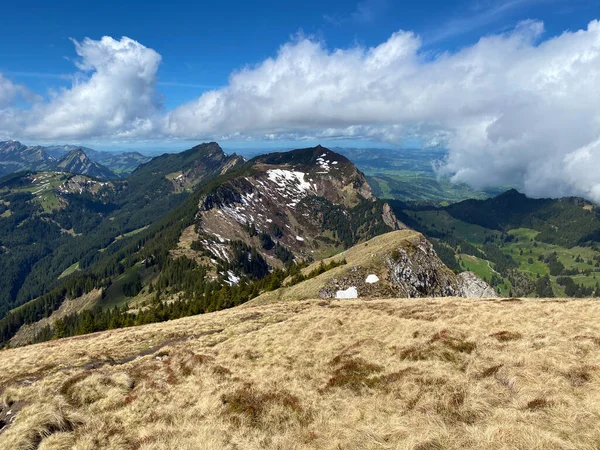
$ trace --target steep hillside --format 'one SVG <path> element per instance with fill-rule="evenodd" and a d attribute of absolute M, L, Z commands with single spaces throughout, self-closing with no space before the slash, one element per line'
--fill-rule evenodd
<path fill-rule="evenodd" d="M 408 230 L 401 230 L 378 236 L 362 244 L 357 245 L 333 257 L 313 264 L 303 269 L 300 276 L 287 280 L 282 288 L 275 291 L 266 293 L 251 301 L 252 305 L 279 300 L 299 300 L 316 298 L 396 298 L 452 296 L 496 298 L 494 290 L 472 273 L 466 272 L 457 275 L 444 265 L 429 242 L 419 233 Z"/>
<path fill-rule="evenodd" d="M 161 155 L 142 165 L 134 171 L 130 179 L 133 183 L 145 179 L 165 178 L 169 182 L 175 190 L 191 190 L 206 180 L 225 173 L 244 163 L 245 159 L 237 155 L 227 155 L 217 143 L 212 142 L 198 145 L 188 150 L 178 153 Z"/>
<path fill-rule="evenodd" d="M 3 388 L 0 410 L 0 448 L 53 450 L 77 448 L 130 449 L 239 449 L 324 448 L 365 449 L 388 448 L 413 450 L 436 449 L 595 449 L 600 439 L 599 418 L 600 303 L 593 301 L 492 300 L 426 299 L 354 300 L 329 300 L 286 302 L 239 308 L 152 325 L 106 332 L 0 352 L 0 384 Z"/>
<path fill-rule="evenodd" d="M 515 190 L 510 190 L 494 198 L 481 201 L 475 200 L 468 200 L 445 207 L 444 210 L 457 219 L 491 229 L 501 231 L 519 228 L 529 228 L 540 232 L 536 240 L 552 244 L 557 244 L 569 247 L 600 239 L 600 212 L 596 206 L 589 202 L 579 198 L 543 199 L 531 199 Z"/>
<path fill-rule="evenodd" d="M 207 256 L 217 261 L 228 270 L 248 247 L 254 248 L 270 266 L 281 267 L 294 259 L 309 261 L 336 253 L 362 240 L 402 227 L 385 202 L 376 201 L 363 174 L 347 158 L 319 146 L 282 153 L 276 153 L 257 157 L 224 179 L 218 179 L 204 190 L 199 202 L 196 230 L 198 246 L 208 250 Z M 232 268 L 235 276 L 243 275 Z"/>
<path fill-rule="evenodd" d="M 88 157 L 82 149 L 78 148 L 71 151 L 59 160 L 56 165 L 56 170 L 76 174 L 80 174 L 95 178 L 106 180 L 118 178 L 118 176 L 109 169 L 98 163 L 94 162 L 90 159 Z"/>

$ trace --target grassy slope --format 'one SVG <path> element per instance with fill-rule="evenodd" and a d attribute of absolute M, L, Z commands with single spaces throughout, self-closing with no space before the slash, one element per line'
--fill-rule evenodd
<path fill-rule="evenodd" d="M 117 330 L 0 352 L 2 400 L 17 418 L 0 436 L 0 448 L 23 449 L 39 445 L 39 449 L 96 448 L 125 449 L 303 448 L 502 449 L 594 449 L 600 440 L 598 395 L 600 384 L 597 362 L 600 357 L 600 303 L 591 301 L 493 301 L 446 298 L 375 301 L 307 301 L 244 307 L 137 328 Z"/>

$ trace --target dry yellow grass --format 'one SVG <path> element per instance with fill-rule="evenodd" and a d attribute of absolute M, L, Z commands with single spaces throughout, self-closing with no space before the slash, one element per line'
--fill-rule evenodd
<path fill-rule="evenodd" d="M 241 308 L 130 329 L 107 332 L 0 352 L 1 419 L 10 424 L 0 433 L 1 449 L 253 449 L 476 449 L 599 449 L 600 439 L 600 303 L 589 300 L 479 300 L 442 298 L 374 301 L 353 300 L 286 302 Z"/>

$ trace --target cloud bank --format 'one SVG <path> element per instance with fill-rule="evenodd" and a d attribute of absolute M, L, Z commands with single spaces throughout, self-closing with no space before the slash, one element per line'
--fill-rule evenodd
<path fill-rule="evenodd" d="M 274 57 L 232 74 L 226 87 L 206 92 L 201 97 L 168 112 L 161 109 L 155 89 L 156 75 L 161 56 L 127 37 L 117 41 L 106 36 L 99 41 L 87 39 L 76 45 L 79 72 L 71 88 L 57 92 L 48 102 L 35 101 L 27 111 L 14 106 L 15 88 L 8 80 L 0 77 L 0 130 L 22 136 L 51 139 L 120 138 L 251 139 L 334 139 L 347 138 L 396 143 L 416 138 L 432 145 L 443 145 L 449 149 L 448 159 L 438 165 L 439 172 L 477 187 L 513 184 L 532 197 L 578 195 L 600 202 L 600 50 L 600 21 L 591 21 L 586 29 L 543 40 L 543 23 L 526 20 L 509 33 L 483 37 L 477 43 L 453 53 L 434 54 L 423 51 L 420 38 L 413 33 L 399 30 L 379 46 L 329 50 L 324 43 L 303 36 L 283 45 Z"/>

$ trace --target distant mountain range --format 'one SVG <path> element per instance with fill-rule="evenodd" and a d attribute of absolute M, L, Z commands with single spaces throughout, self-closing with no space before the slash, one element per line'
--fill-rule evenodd
<path fill-rule="evenodd" d="M 69 145 L 53 146 L 26 146 L 17 141 L 5 141 L 0 143 L 0 176 L 16 172 L 28 170 L 32 171 L 55 170 L 87 175 L 102 179 L 111 179 L 130 174 L 140 165 L 152 159 L 136 152 L 118 153 L 96 151 L 89 148 Z"/>

